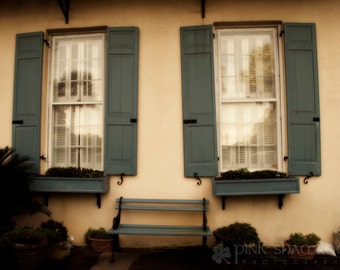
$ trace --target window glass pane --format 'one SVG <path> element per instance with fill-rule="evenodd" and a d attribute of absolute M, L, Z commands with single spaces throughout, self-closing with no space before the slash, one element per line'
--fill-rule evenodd
<path fill-rule="evenodd" d="M 102 101 L 103 73 L 103 67 L 104 63 L 103 54 L 103 39 L 102 35 L 96 35 L 83 38 L 85 37 L 71 37 L 55 38 L 54 61 L 53 84 L 54 86 L 53 93 L 53 102 L 59 102 L 93 101 Z"/>
<path fill-rule="evenodd" d="M 61 106 L 54 106 L 54 112 L 53 141 L 54 155 L 53 160 L 54 166 L 69 166 L 84 167 L 96 169 L 101 169 L 102 143 L 102 105 L 82 105 L 78 106 L 66 105 Z"/>
<path fill-rule="evenodd" d="M 271 31 L 263 32 L 255 32 L 251 31 L 237 32 L 222 32 L 219 42 L 220 46 L 220 74 L 222 85 L 222 89 L 221 93 L 223 98 L 230 98 L 275 97 L 275 69 L 273 43 L 273 34 Z"/>
<path fill-rule="evenodd" d="M 226 170 L 246 167 L 251 170 L 254 169 L 277 169 L 277 135 L 276 112 L 275 103 L 271 102 L 261 102 L 259 103 L 229 103 L 221 105 L 221 123 L 220 127 L 221 131 L 222 161 L 222 171 Z"/>
<path fill-rule="evenodd" d="M 224 29 L 218 31 L 218 51 L 218 77 L 219 123 L 219 136 L 220 170 L 225 171 L 233 169 L 246 168 L 250 170 L 273 169 L 279 169 L 278 161 L 280 130 L 278 122 L 279 104 L 278 66 L 277 43 L 276 39 L 277 33 L 276 29 L 267 28 L 259 29 L 252 28 L 250 29 Z"/>
<path fill-rule="evenodd" d="M 51 166 L 65 167 L 70 166 L 90 168 L 102 170 L 103 140 L 103 104 L 102 106 L 104 87 L 104 60 L 103 56 L 104 40 L 102 33 L 95 35 L 88 35 L 55 37 L 53 43 L 52 70 L 53 88 L 51 137 L 52 153 L 52 159 Z"/>

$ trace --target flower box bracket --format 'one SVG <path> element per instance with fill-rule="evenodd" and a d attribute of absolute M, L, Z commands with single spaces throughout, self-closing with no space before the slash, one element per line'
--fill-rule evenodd
<path fill-rule="evenodd" d="M 51 194 L 46 192 L 42 195 L 43 197 L 43 201 L 44 205 L 48 207 L 49 198 L 49 194 Z M 101 208 L 101 194 L 99 193 L 95 193 L 96 199 L 96 203 L 98 208 Z"/>
<path fill-rule="evenodd" d="M 281 209 L 283 206 L 283 200 L 285 195 L 283 194 L 279 194 L 278 197 L 278 207 L 281 211 Z M 221 198 L 222 206 L 222 210 L 225 210 L 226 206 L 226 201 L 225 203 L 226 197 L 227 196 L 222 196 Z"/>

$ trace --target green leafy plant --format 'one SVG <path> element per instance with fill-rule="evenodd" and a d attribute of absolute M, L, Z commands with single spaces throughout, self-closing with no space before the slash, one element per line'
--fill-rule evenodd
<path fill-rule="evenodd" d="M 266 179 L 279 178 L 283 178 L 287 177 L 287 174 L 283 172 L 279 172 L 274 170 L 264 170 L 254 171 L 250 172 L 247 168 L 240 168 L 242 169 L 235 170 L 231 170 L 224 172 L 222 172 L 220 177 L 217 177 L 214 179 L 219 180 L 233 180 L 254 179 Z"/>
<path fill-rule="evenodd" d="M 29 157 L 21 156 L 15 152 L 15 149 L 7 146 L 0 149 L 0 182 L 1 186 L 0 191 L 0 225 L 1 227 L 0 232 L 3 233 L 9 229 L 13 229 L 14 225 L 13 217 L 20 214 L 33 214 L 37 212 L 41 212 L 49 216 L 50 216 L 50 211 L 41 203 L 35 200 L 29 189 L 29 182 L 31 178 L 31 174 L 27 171 L 33 166 L 29 161 Z"/>
<path fill-rule="evenodd" d="M 63 242 L 68 240 L 68 232 L 67 228 L 63 225 L 63 222 L 55 221 L 51 219 L 49 220 L 41 223 L 41 228 L 43 228 L 47 230 L 47 235 L 49 242 L 54 243 L 59 242 Z"/>
<path fill-rule="evenodd" d="M 248 223 L 242 223 L 236 222 L 228 226 L 222 227 L 214 231 L 214 235 L 218 243 L 222 242 L 225 246 L 242 245 L 247 245 L 260 243 L 260 240 L 257 233 L 256 229 Z"/>
<path fill-rule="evenodd" d="M 84 168 L 72 167 L 51 167 L 53 168 L 49 168 L 46 172 L 46 176 L 57 177 L 83 177 L 81 178 L 90 177 L 94 178 L 98 177 L 102 177 L 104 176 L 104 172 L 102 171 Z"/>
<path fill-rule="evenodd" d="M 317 245 L 321 239 L 320 238 L 319 236 L 313 233 L 307 234 L 305 235 L 301 233 L 292 233 L 290 236 L 289 240 L 288 238 L 288 243 L 292 245 L 302 246 L 303 245 L 309 245 L 309 246 L 313 245 Z"/>
<path fill-rule="evenodd" d="M 27 226 L 23 227 L 17 227 L 14 229 L 4 234 L 3 237 L 8 243 L 13 244 L 35 245 L 46 245 L 48 242 L 48 232 L 46 229 L 39 227 L 30 227 Z"/>

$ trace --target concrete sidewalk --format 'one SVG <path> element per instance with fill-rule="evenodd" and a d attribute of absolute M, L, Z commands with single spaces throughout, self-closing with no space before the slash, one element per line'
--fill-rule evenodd
<path fill-rule="evenodd" d="M 340 257 L 321 256 L 317 256 L 312 260 L 307 261 L 303 260 L 289 259 L 286 255 L 275 256 L 268 254 L 264 256 L 251 256 L 239 258 L 236 263 L 227 257 L 221 261 L 218 262 L 211 249 L 202 253 L 202 249 L 195 247 L 186 248 L 166 249 L 123 249 L 123 252 L 115 252 L 115 261 L 111 264 L 111 253 L 101 253 L 96 262 L 91 268 L 91 270 L 106 270 L 110 269 L 125 270 L 186 270 L 240 270 L 278 270 L 310 270 L 314 269 L 323 270 L 340 270 Z"/>
<path fill-rule="evenodd" d="M 91 267 L 91 270 L 110 270 L 114 269 L 121 270 L 128 270 L 134 261 L 140 256 L 146 253 L 147 253 L 147 251 L 143 249 L 125 249 L 121 252 L 116 252 L 115 255 L 115 260 L 112 264 L 111 261 L 111 253 L 101 253 L 96 263 L 96 264 Z"/>

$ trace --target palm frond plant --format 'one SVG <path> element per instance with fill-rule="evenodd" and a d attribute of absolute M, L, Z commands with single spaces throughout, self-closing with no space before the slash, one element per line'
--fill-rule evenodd
<path fill-rule="evenodd" d="M 7 147 L 0 148 L 0 186 L 1 184 L 0 193 L 0 226 L 3 233 L 7 230 L 6 227 L 10 227 L 11 223 L 14 227 L 13 217 L 22 214 L 32 214 L 40 212 L 50 216 L 50 211 L 41 203 L 35 199 L 29 189 L 29 183 L 31 175 L 28 171 L 33 165 L 29 162 L 29 157 L 20 155 L 16 153 L 14 148 L 6 146 Z"/>

